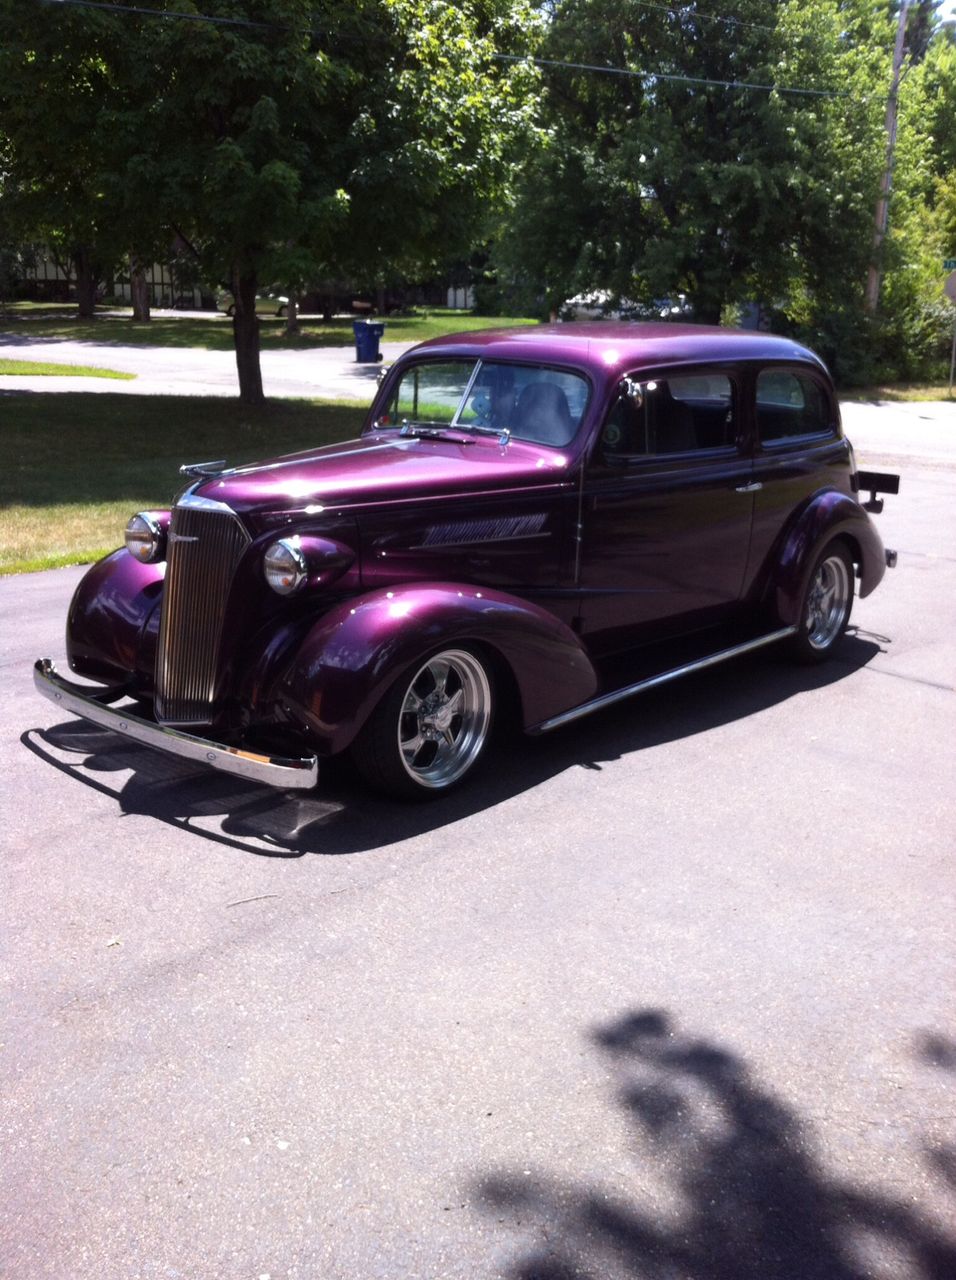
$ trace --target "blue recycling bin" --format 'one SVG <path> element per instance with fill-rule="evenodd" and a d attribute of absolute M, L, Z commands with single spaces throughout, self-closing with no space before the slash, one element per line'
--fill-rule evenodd
<path fill-rule="evenodd" d="M 362 320 L 354 320 L 353 328 L 356 350 L 356 361 L 362 363 L 370 363 L 379 361 L 382 357 L 378 347 L 385 330 L 385 323 Z"/>

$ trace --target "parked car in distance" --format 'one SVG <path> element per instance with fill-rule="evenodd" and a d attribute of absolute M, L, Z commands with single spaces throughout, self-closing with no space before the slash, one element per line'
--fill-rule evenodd
<path fill-rule="evenodd" d="M 288 296 L 283 295 L 275 291 L 268 291 L 256 295 L 256 314 L 280 317 L 284 316 L 289 302 Z M 235 299 L 233 293 L 228 290 L 220 290 L 217 294 L 217 309 L 232 317 L 235 312 Z"/>
<path fill-rule="evenodd" d="M 247 466 L 213 462 L 183 467 L 190 481 L 169 510 L 140 512 L 128 522 L 125 546 L 91 568 L 76 589 L 67 621 L 67 657 L 71 670 L 102 685 L 98 692 L 60 676 L 49 658 L 36 662 L 36 687 L 60 707 L 150 746 L 278 787 L 311 787 L 322 759 L 348 751 L 372 785 L 406 798 L 439 795 L 461 782 L 491 750 L 495 717 L 507 711 L 529 735 L 545 733 L 653 686 L 773 643 L 805 663 L 826 660 L 843 638 L 855 594 L 872 593 L 896 555 L 885 551 L 871 518 L 899 477 L 857 470 L 828 373 L 816 355 L 791 341 L 752 332 L 669 324 L 583 324 L 472 333 L 431 340 L 411 350 L 386 373 L 359 439 Z"/>
<path fill-rule="evenodd" d="M 616 296 L 605 290 L 597 290 L 576 295 L 565 302 L 560 309 L 560 317 L 565 320 L 579 321 L 588 320 L 620 320 L 639 321 L 663 319 L 671 321 L 677 319 L 692 320 L 693 308 L 688 302 L 685 294 L 679 294 L 672 298 L 662 298 L 640 301 Z"/>

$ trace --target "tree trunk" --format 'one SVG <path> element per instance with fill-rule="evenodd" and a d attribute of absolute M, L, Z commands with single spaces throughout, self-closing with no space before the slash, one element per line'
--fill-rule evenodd
<path fill-rule="evenodd" d="M 299 297 L 298 293 L 290 290 L 286 306 L 285 327 L 285 331 L 286 335 L 292 335 L 298 332 L 299 328 Z"/>
<path fill-rule="evenodd" d="M 260 363 L 260 338 L 259 323 L 256 313 L 257 276 L 254 271 L 244 275 L 236 270 L 233 275 L 233 293 L 235 306 L 233 318 L 233 328 L 241 402 L 248 404 L 260 404 L 264 402 Z"/>
<path fill-rule="evenodd" d="M 133 314 L 132 319 L 137 322 L 149 322 L 151 318 L 149 291 L 145 271 L 140 261 L 130 254 L 130 278 L 131 300 Z"/>
<path fill-rule="evenodd" d="M 93 254 L 87 246 L 80 246 L 75 248 L 72 255 L 76 278 L 76 289 L 78 308 L 78 318 L 87 319 L 94 319 L 95 311 L 96 290 L 98 282 L 98 270 L 93 258 Z"/>
<path fill-rule="evenodd" d="M 719 325 L 723 306 L 705 301 L 700 304 L 695 306 L 694 321 L 701 324 L 713 326 Z"/>

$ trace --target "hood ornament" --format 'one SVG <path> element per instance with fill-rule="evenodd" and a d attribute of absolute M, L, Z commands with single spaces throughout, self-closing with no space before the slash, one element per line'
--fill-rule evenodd
<path fill-rule="evenodd" d="M 226 465 L 226 459 L 219 460 L 184 464 L 179 467 L 180 474 L 195 478 L 208 478 L 220 474 Z"/>

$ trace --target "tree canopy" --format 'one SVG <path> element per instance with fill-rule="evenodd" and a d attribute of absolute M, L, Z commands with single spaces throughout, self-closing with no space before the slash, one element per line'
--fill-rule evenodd
<path fill-rule="evenodd" d="M 874 241 L 874 211 L 886 157 L 885 115 L 896 20 L 891 4 L 868 0 L 737 0 L 730 18 L 692 2 L 670 7 L 629 0 L 565 0 L 553 6 L 542 52 L 546 65 L 539 146 L 520 173 L 509 212 L 498 232 L 496 259 L 502 277 L 552 311 L 575 293 L 598 293 L 646 304 L 687 294 L 698 320 L 714 321 L 748 299 L 775 306 L 778 322 L 814 342 L 843 374 L 858 366 L 872 336 L 863 313 L 863 290 Z M 915 198 L 924 216 L 936 199 L 926 181 L 946 182 L 956 121 L 953 105 L 952 44 L 933 27 L 932 3 L 913 8 L 895 179 L 894 227 L 902 227 Z M 886 252 L 889 302 L 899 295 L 900 236 L 894 233 Z"/>
<path fill-rule="evenodd" d="M 575 293 L 596 291 L 645 303 L 686 294 L 698 320 L 716 320 L 750 299 L 773 307 L 777 325 L 811 341 L 847 377 L 873 352 L 930 352 L 942 329 L 941 259 L 952 254 L 956 171 L 956 41 L 938 22 L 936 0 L 909 7 L 889 235 L 880 250 L 882 314 L 877 322 L 864 315 L 862 290 L 874 252 L 874 210 L 886 159 L 885 114 L 898 9 L 897 0 L 735 0 L 732 16 L 690 0 L 671 7 L 644 0 L 462 0 L 181 0 L 169 14 L 154 0 L 86 8 L 37 0 L 0 0 L 0 208 L 5 240 L 44 239 L 75 265 L 82 306 L 90 310 L 95 276 L 125 258 L 166 257 L 173 239 L 203 280 L 231 288 L 241 395 L 261 399 L 255 293 L 271 285 L 293 290 L 320 279 L 382 285 L 395 278 L 424 278 L 490 240 L 500 276 L 533 305 L 552 311 Z"/>
<path fill-rule="evenodd" d="M 0 109 L 6 139 L 2 202 L 47 237 L 63 236 L 75 261 L 91 253 L 106 261 L 176 234 L 191 251 L 204 278 L 233 288 L 240 391 L 245 400 L 261 399 L 255 295 L 260 285 L 341 275 L 368 279 L 425 271 L 449 255 L 465 255 L 501 191 L 510 159 L 530 120 L 535 72 L 526 63 L 501 60 L 499 52 L 521 53 L 535 27 L 535 12 L 522 0 L 468 0 L 456 6 L 425 0 L 204 0 L 201 8 L 187 0 L 172 15 L 142 13 L 143 5 L 93 9 L 45 6 L 36 0 L 3 0 L 0 9 Z"/>

